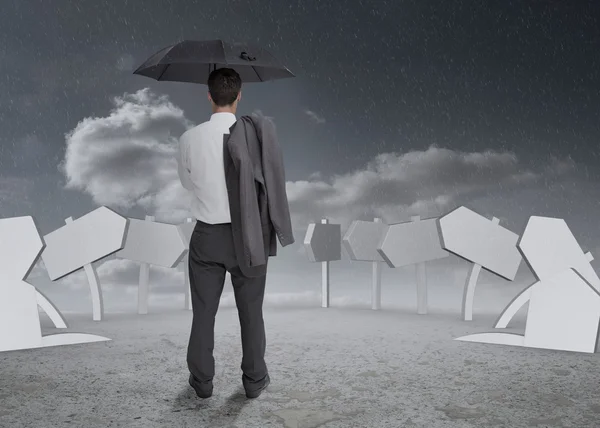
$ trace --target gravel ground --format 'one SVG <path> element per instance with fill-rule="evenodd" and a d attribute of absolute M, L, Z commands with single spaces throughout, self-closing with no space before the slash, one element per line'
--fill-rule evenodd
<path fill-rule="evenodd" d="M 106 342 L 1 353 L 0 358 L 0 427 L 100 427 L 234 427 L 243 428 L 426 427 L 600 427 L 600 385 L 599 354 L 592 355 L 453 341 L 456 336 L 490 330 L 494 317 L 476 316 L 475 322 L 462 322 L 456 314 L 437 313 L 421 315 L 392 310 L 265 308 L 267 331 L 267 361 L 273 383 L 257 400 L 246 400 L 241 383 L 241 347 L 236 309 L 223 307 L 217 316 L 215 357 L 217 361 L 214 396 L 200 401 L 187 384 L 186 349 L 192 313 L 176 311 L 144 315 L 108 314 L 103 322 L 93 322 L 90 315 L 69 315 L 70 331 L 104 335 L 114 340 Z M 525 322 L 519 317 L 507 331 L 522 332 Z M 44 334 L 58 333 L 44 316 Z"/>

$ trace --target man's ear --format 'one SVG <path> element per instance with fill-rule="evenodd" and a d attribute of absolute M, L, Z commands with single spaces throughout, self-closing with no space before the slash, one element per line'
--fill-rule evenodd
<path fill-rule="evenodd" d="M 238 94 L 237 101 L 239 102 L 241 99 L 242 94 L 241 90 Z"/>
<path fill-rule="evenodd" d="M 209 91 L 208 93 L 207 91 L 207 97 L 210 102 L 213 102 L 212 98 Z"/>

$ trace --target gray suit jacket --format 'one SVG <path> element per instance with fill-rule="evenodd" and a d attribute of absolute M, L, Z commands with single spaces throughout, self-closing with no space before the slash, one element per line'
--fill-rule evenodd
<path fill-rule="evenodd" d="M 230 134 L 224 136 L 224 165 L 229 199 L 234 245 L 238 262 L 242 273 L 250 278 L 266 274 L 268 257 L 277 255 L 276 236 L 283 247 L 294 243 L 289 207 L 285 186 L 285 176 L 282 153 L 278 144 L 274 124 L 266 118 L 254 115 L 241 117 L 230 129 Z"/>

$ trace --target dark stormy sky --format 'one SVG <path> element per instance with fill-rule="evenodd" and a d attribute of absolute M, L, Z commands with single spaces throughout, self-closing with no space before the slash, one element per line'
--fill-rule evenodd
<path fill-rule="evenodd" d="M 221 39 L 247 41 L 265 46 L 297 75 L 295 79 L 245 86 L 241 114 L 259 111 L 274 118 L 285 157 L 290 201 L 298 245 L 284 250 L 271 269 L 282 274 L 306 267 L 306 257 L 299 251 L 307 223 L 325 215 L 345 226 L 353 219 L 369 219 L 376 215 L 391 223 L 407 220 L 410 215 L 438 216 L 463 203 L 488 218 L 496 215 L 504 226 L 521 234 L 530 214 L 564 218 L 585 251 L 600 249 L 599 204 L 600 159 L 598 152 L 600 97 L 600 3 L 591 1 L 566 2 L 550 0 L 490 1 L 451 0 L 343 1 L 209 1 L 173 0 L 166 2 L 69 0 L 59 1 L 24 0 L 5 2 L 0 18 L 0 217 L 33 215 L 42 235 L 62 226 L 67 216 L 76 218 L 103 204 L 122 214 L 140 218 L 153 213 L 158 221 L 177 222 L 187 216 L 187 196 L 177 181 L 174 159 L 177 137 L 188 127 L 206 120 L 210 112 L 203 86 L 153 81 L 130 73 L 153 52 L 182 39 Z M 110 268 L 104 265 L 106 279 L 116 270 L 117 284 L 129 273 L 136 283 L 135 267 Z"/>

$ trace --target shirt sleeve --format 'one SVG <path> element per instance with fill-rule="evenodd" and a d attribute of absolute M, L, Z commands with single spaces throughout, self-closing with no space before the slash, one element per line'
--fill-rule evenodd
<path fill-rule="evenodd" d="M 178 174 L 182 185 L 185 189 L 189 190 L 193 190 L 193 185 L 190 172 L 191 172 L 189 154 L 188 145 L 184 139 L 179 139 L 179 147 L 177 159 L 178 163 Z"/>

